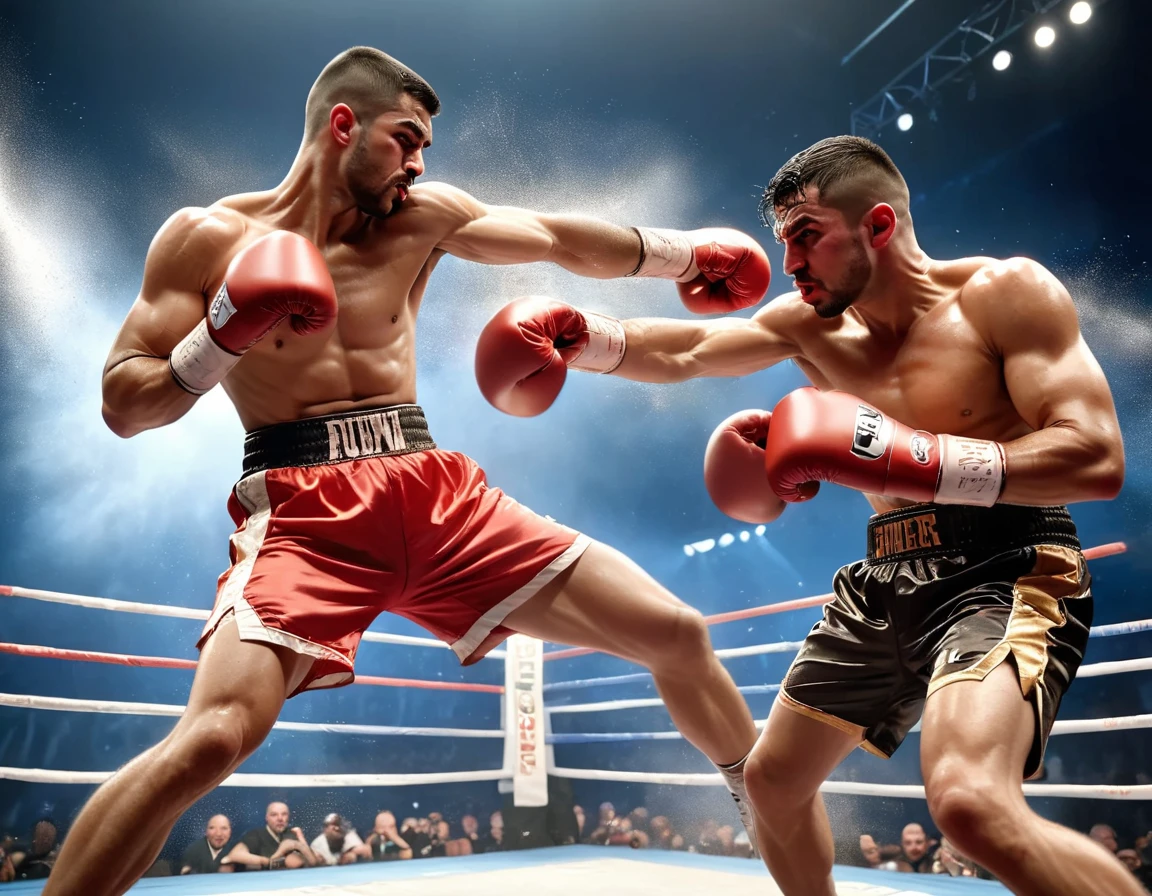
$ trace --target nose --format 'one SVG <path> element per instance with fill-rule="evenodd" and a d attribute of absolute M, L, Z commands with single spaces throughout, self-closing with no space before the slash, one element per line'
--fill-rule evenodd
<path fill-rule="evenodd" d="M 793 276 L 797 270 L 801 269 L 804 265 L 802 254 L 794 245 L 786 243 L 785 248 L 783 269 L 786 276 Z"/>
<path fill-rule="evenodd" d="M 414 154 L 410 156 L 405 165 L 405 170 L 411 180 L 423 174 L 425 170 L 425 166 L 421 150 L 416 150 Z"/>

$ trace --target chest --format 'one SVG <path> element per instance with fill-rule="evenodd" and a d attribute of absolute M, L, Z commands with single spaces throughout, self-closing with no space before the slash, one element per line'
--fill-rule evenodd
<path fill-rule="evenodd" d="M 914 428 L 970 435 L 1001 426 L 1005 416 L 1016 416 L 1004 384 L 1001 357 L 954 302 L 928 313 L 898 338 L 871 331 L 857 322 L 848 321 L 803 346 L 803 357 L 797 362 L 817 386 L 851 392 Z"/>

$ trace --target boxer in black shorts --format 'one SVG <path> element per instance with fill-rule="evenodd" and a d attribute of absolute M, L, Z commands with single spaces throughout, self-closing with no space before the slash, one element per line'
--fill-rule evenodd
<path fill-rule="evenodd" d="M 784 894 L 833 896 L 833 840 L 818 787 L 856 746 L 890 756 L 922 713 L 920 751 L 929 812 L 951 843 L 1018 893 L 1072 896 L 1143 893 L 1128 870 L 1086 838 L 1037 816 L 1024 799 L 1022 781 L 1037 770 L 1057 707 L 1081 660 L 1092 615 L 1089 581 L 1066 503 L 1114 498 L 1123 484 L 1123 446 L 1109 385 L 1080 333 L 1074 302 L 1059 280 L 1030 258 L 932 260 L 916 242 L 905 180 L 885 151 L 862 137 L 835 137 L 810 146 L 783 166 L 766 189 L 761 211 L 785 246 L 784 269 L 798 287 L 745 319 L 609 321 L 586 314 L 588 333 L 613 332 L 615 375 L 648 383 L 739 376 L 791 359 L 812 383 L 767 410 L 734 414 L 715 431 L 705 456 L 705 483 L 717 506 L 746 522 L 769 523 L 790 503 L 813 498 L 821 481 L 861 491 L 873 509 L 867 558 L 836 575 L 836 595 L 796 658 L 745 771 L 759 847 Z M 583 311 L 536 298 L 545 314 L 579 322 Z"/>

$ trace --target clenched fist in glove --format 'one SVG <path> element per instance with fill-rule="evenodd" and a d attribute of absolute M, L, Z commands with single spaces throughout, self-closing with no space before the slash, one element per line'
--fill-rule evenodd
<path fill-rule="evenodd" d="M 620 364 L 625 350 L 625 336 L 622 323 L 617 319 L 593 312 L 583 311 L 560 301 L 544 297 L 524 297 L 512 301 L 497 313 L 484 328 L 478 340 L 475 361 L 475 374 L 482 394 L 497 409 L 516 416 L 536 416 L 549 408 L 562 388 L 568 368 L 608 374 Z"/>

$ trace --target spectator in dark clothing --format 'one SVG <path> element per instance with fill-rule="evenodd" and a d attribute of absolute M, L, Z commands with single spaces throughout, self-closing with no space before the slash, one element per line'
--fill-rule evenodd
<path fill-rule="evenodd" d="M 481 854 L 484 850 L 483 843 L 483 839 L 479 833 L 479 828 L 478 821 L 474 815 L 464 815 L 461 820 L 461 826 L 463 834 L 463 839 L 469 840 L 472 854 Z"/>
<path fill-rule="evenodd" d="M 198 839 L 188 846 L 182 857 L 180 874 L 196 874 L 234 871 L 232 864 L 220 864 L 227 853 L 226 847 L 231 837 L 231 827 L 229 819 L 222 814 L 211 817 L 207 824 L 205 837 Z"/>
<path fill-rule="evenodd" d="M 933 856 L 930 848 L 937 844 L 929 840 L 922 826 L 917 823 L 909 823 L 903 828 L 901 836 L 901 845 L 903 853 L 901 859 L 909 865 L 914 873 L 932 873 Z"/>
<path fill-rule="evenodd" d="M 429 856 L 431 848 L 431 838 L 426 831 L 427 819 L 406 818 L 400 832 L 400 836 L 408 843 L 412 851 L 413 858 L 424 858 Z"/>
<path fill-rule="evenodd" d="M 482 840 L 482 851 L 486 853 L 500 851 L 504 850 L 504 823 L 502 814 L 499 810 L 491 814 L 490 819 L 490 829 L 488 834 Z"/>
<path fill-rule="evenodd" d="M 374 861 L 389 861 L 410 859 L 414 856 L 410 844 L 398 833 L 395 817 L 390 811 L 385 810 L 377 814 L 373 830 L 364 843 L 369 851 L 369 857 Z"/>
<path fill-rule="evenodd" d="M 58 832 L 55 823 L 49 818 L 42 818 L 34 825 L 31 843 L 25 851 L 14 848 L 11 854 L 11 861 L 14 872 L 14 880 L 42 880 L 48 877 L 59 853 Z"/>
<path fill-rule="evenodd" d="M 234 865 L 237 871 L 269 869 L 295 868 L 317 865 L 318 861 L 299 827 L 288 828 L 289 808 L 284 802 L 272 802 L 266 809 L 265 826 L 248 831 L 222 862 Z"/>

